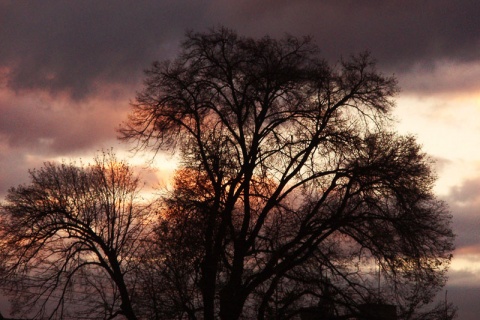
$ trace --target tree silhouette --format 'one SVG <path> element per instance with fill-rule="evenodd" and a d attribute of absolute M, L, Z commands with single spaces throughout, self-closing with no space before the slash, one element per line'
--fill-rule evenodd
<path fill-rule="evenodd" d="M 380 74 L 368 54 L 361 54 L 332 67 L 318 57 L 318 50 L 309 38 L 286 37 L 278 41 L 268 37 L 256 39 L 239 36 L 233 31 L 222 28 L 206 33 L 189 33 L 175 61 L 155 62 L 146 74 L 145 87 L 138 95 L 128 120 L 120 130 L 122 139 L 136 142 L 139 149 L 179 152 L 181 157 L 179 179 L 189 182 L 177 187 L 166 200 L 168 212 L 176 212 L 170 228 L 179 227 L 193 232 L 176 232 L 182 243 L 195 241 L 199 280 L 194 283 L 201 292 L 202 301 L 196 316 L 203 319 L 276 318 L 292 318 L 304 307 L 320 304 L 326 298 L 335 300 L 337 314 L 355 313 L 358 305 L 372 300 L 403 304 L 405 310 L 415 309 L 428 302 L 442 285 L 453 247 L 449 213 L 432 192 L 434 177 L 430 167 L 430 161 L 412 136 L 401 136 L 388 129 L 394 96 L 397 91 L 395 79 Z M 381 267 L 381 289 L 374 271 Z"/>
<path fill-rule="evenodd" d="M 110 319 L 122 314 L 126 319 L 137 319 L 134 309 L 136 273 L 138 258 L 142 252 L 142 241 L 148 234 L 150 209 L 139 198 L 139 180 L 125 162 L 119 161 L 110 151 L 96 158 L 94 164 L 86 166 L 78 166 L 74 163 L 62 164 L 46 163 L 41 169 L 30 171 L 30 183 L 9 189 L 5 204 L 1 206 L 0 252 L 1 256 L 2 286 L 8 288 L 15 310 L 26 316 L 35 311 L 35 316 L 61 319 L 68 317 Z"/>

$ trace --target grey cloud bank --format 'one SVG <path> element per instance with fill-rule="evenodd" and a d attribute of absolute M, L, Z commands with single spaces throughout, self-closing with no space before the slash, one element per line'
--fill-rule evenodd
<path fill-rule="evenodd" d="M 7 70 L 7 84 L 12 90 L 31 89 L 47 90 L 51 92 L 68 91 L 75 97 L 79 98 L 98 93 L 98 85 L 104 83 L 135 84 L 142 76 L 141 72 L 152 60 L 170 57 L 186 29 L 200 30 L 223 24 L 247 35 L 262 36 L 266 34 L 277 36 L 287 33 L 298 35 L 312 35 L 327 59 L 336 60 L 340 57 L 370 49 L 378 60 L 381 67 L 390 72 L 401 73 L 420 63 L 427 69 L 434 69 L 436 60 L 471 61 L 476 60 L 480 42 L 480 24 L 476 23 L 480 8 L 477 1 L 361 1 L 264 1 L 260 3 L 253 1 L 183 1 L 44 1 L 33 2 L 21 1 L 0 1 L 2 28 L 0 35 L 0 65 Z"/>

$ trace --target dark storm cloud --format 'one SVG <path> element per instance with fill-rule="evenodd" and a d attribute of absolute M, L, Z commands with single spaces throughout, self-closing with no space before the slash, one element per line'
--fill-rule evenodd
<path fill-rule="evenodd" d="M 417 1 L 410 0 L 382 1 L 378 0 L 364 1 L 340 1 L 336 0 L 318 1 L 309 0 L 299 1 L 263 1 L 259 10 L 255 0 L 237 2 L 222 11 L 224 18 L 222 22 L 234 24 L 235 28 L 244 29 L 256 34 L 269 33 L 280 34 L 284 32 L 313 35 L 325 54 L 332 59 L 337 59 L 339 54 L 347 54 L 369 49 L 384 65 L 401 66 L 408 66 L 415 61 L 431 62 L 440 58 L 459 60 L 476 59 L 479 46 L 480 24 L 477 23 L 480 12 L 480 4 L 476 1 L 457 1 L 439 0 Z M 218 5 L 221 9 L 228 1 L 218 1 Z"/>
<path fill-rule="evenodd" d="M 369 49 L 386 70 L 398 73 L 418 62 L 427 65 L 437 59 L 449 59 L 465 61 L 476 59 L 479 46 L 480 25 L 477 21 L 480 11 L 479 1 L 445 1 L 439 0 L 417 1 L 409 0 L 397 1 L 365 1 L 337 0 L 315 1 L 311 0 L 291 1 L 229 1 L 225 0 L 199 1 L 171 1 L 0 1 L 1 28 L 0 37 L 0 67 L 8 67 L 8 85 L 15 90 L 30 88 L 48 89 L 52 92 L 69 91 L 76 97 L 83 97 L 88 93 L 94 93 L 102 82 L 128 83 L 138 81 L 142 76 L 141 72 L 153 60 L 171 56 L 186 29 L 202 30 L 222 24 L 249 35 L 261 36 L 267 34 L 278 36 L 288 32 L 297 35 L 312 35 L 327 58 L 336 60 L 341 56 Z"/>
<path fill-rule="evenodd" d="M 202 3 L 186 1 L 9 1 L 2 1 L 0 8 L 1 15 L 0 50 L 0 65 L 8 67 L 8 86 L 14 89 L 47 89 L 53 92 L 66 90 L 71 92 L 75 97 L 82 97 L 88 93 L 96 90 L 96 85 L 106 82 L 125 83 L 137 80 L 143 70 L 158 54 L 163 55 L 168 54 L 169 42 L 183 33 L 187 22 L 193 27 L 197 26 L 195 20 L 201 17 Z"/>

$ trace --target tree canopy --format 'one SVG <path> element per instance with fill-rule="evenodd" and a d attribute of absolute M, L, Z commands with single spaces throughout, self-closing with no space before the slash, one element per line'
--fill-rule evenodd
<path fill-rule="evenodd" d="M 164 212 L 157 229 L 157 253 L 165 257 L 155 263 L 160 274 L 172 276 L 179 285 L 169 287 L 177 293 L 169 297 L 178 300 L 179 313 L 194 319 L 293 318 L 307 308 L 329 305 L 330 314 L 355 315 L 362 311 L 360 305 L 370 301 L 397 304 L 402 319 L 413 319 L 422 305 L 431 301 L 435 293 L 443 284 L 453 248 L 453 237 L 448 210 L 433 194 L 432 187 L 435 179 L 430 160 L 412 136 L 402 136 L 391 130 L 391 113 L 397 88 L 395 79 L 378 73 L 369 54 L 360 54 L 331 66 L 319 57 L 319 51 L 310 38 L 285 37 L 279 40 L 268 37 L 254 39 L 237 35 L 234 31 L 221 28 L 205 33 L 188 33 L 177 58 L 172 61 L 155 62 L 146 73 L 145 88 L 138 94 L 129 118 L 120 130 L 122 139 L 136 142 L 137 148 L 162 152 L 178 152 L 181 161 L 173 191 L 164 198 Z M 167 246 L 169 242 L 179 241 L 180 246 Z"/>
<path fill-rule="evenodd" d="M 28 317 L 58 319 L 77 317 L 112 319 L 121 314 L 128 319 L 137 319 L 134 311 L 136 272 L 144 243 L 149 231 L 151 209 L 139 196 L 139 179 L 125 162 L 117 160 L 113 153 L 109 152 L 96 158 L 93 165 L 78 165 L 74 163 L 46 163 L 41 169 L 30 171 L 30 183 L 11 188 L 1 209 L 0 244 L 1 283 L 3 288 L 7 288 L 16 312 Z"/>

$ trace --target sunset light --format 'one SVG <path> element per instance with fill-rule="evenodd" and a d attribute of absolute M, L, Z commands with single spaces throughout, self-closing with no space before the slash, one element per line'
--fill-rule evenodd
<path fill-rule="evenodd" d="M 0 1 L 0 237 L 0 317 L 11 319 L 166 319 L 304 319 L 312 310 L 332 319 L 361 319 L 366 305 L 394 306 L 400 320 L 477 320 L 480 313 L 480 125 L 480 2 L 474 1 L 250 1 L 59 1 Z"/>

